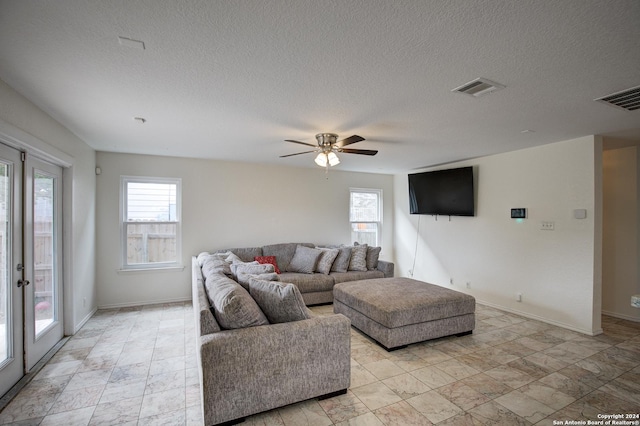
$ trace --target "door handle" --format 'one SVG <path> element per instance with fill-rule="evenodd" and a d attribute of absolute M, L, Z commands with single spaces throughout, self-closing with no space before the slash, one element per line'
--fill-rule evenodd
<path fill-rule="evenodd" d="M 19 279 L 17 285 L 18 288 L 29 285 L 30 283 L 30 281 L 28 280 Z"/>

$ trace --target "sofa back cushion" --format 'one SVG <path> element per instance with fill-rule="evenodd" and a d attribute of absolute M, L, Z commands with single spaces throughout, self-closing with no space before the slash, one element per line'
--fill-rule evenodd
<path fill-rule="evenodd" d="M 270 322 L 271 323 L 281 323 L 304 320 L 311 318 L 310 312 L 306 306 L 298 288 L 294 284 L 261 280 L 252 278 L 249 285 L 251 295 L 259 305 Z"/>
<path fill-rule="evenodd" d="M 265 315 L 255 301 L 250 295 L 241 285 L 220 273 L 217 277 L 213 276 L 207 277 L 205 283 L 210 302 L 216 319 L 221 328 L 226 329 L 236 329 L 269 324 Z"/>
<path fill-rule="evenodd" d="M 247 248 L 234 248 L 230 249 L 218 250 L 218 252 L 231 252 L 241 259 L 241 260 L 245 262 L 249 262 L 253 261 L 256 256 L 262 256 L 262 247 L 249 247 Z"/>
<path fill-rule="evenodd" d="M 350 262 L 351 255 L 352 251 L 351 247 L 338 247 L 339 252 L 336 258 L 333 263 L 331 270 L 333 272 L 347 272 Z"/>
<path fill-rule="evenodd" d="M 195 260 L 192 260 L 192 292 L 194 308 L 196 319 L 197 328 L 196 332 L 201 336 L 220 331 L 220 327 L 216 321 L 212 311 L 209 299 L 205 289 L 204 282 L 200 266 Z"/>
<path fill-rule="evenodd" d="M 209 277 L 211 274 L 215 274 L 222 273 L 226 275 L 232 275 L 230 264 L 225 261 L 223 257 L 221 257 L 214 255 L 210 255 L 204 257 L 202 261 L 202 273 L 205 278 Z"/>
<path fill-rule="evenodd" d="M 287 270 L 289 272 L 295 272 L 311 274 L 315 271 L 319 258 L 322 254 L 321 249 L 306 247 L 307 246 L 297 245 L 294 255 L 289 264 Z"/>
<path fill-rule="evenodd" d="M 348 269 L 350 271 L 367 271 L 367 265 L 366 261 L 368 246 L 366 243 L 361 245 L 354 245 L 352 248 L 351 256 Z"/>
<path fill-rule="evenodd" d="M 278 266 L 281 271 L 287 271 L 290 263 L 295 253 L 297 246 L 300 245 L 308 247 L 314 247 L 314 244 L 304 243 L 283 243 L 279 244 L 267 245 L 262 247 L 262 256 L 275 256 Z"/>
<path fill-rule="evenodd" d="M 235 269 L 236 278 L 237 282 L 243 286 L 247 290 L 249 290 L 249 281 L 252 276 L 257 275 L 271 274 L 275 275 L 275 279 L 276 281 L 278 277 L 272 264 L 261 264 L 246 263 L 242 264 L 238 264 Z M 274 280 L 274 279 L 267 279 L 270 280 Z"/>
<path fill-rule="evenodd" d="M 316 271 L 320 273 L 328 275 L 330 272 L 333 264 L 335 260 L 339 253 L 339 249 L 335 248 L 319 248 L 322 252 L 320 257 L 316 266 Z"/>

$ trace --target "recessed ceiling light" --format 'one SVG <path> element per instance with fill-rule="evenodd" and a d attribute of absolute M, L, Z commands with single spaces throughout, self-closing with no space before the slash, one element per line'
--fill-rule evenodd
<path fill-rule="evenodd" d="M 140 124 L 142 124 L 146 123 L 147 120 L 145 118 L 141 117 L 134 117 L 133 120 Z"/>
<path fill-rule="evenodd" d="M 143 41 L 141 41 L 125 37 L 118 36 L 119 44 L 123 46 L 124 46 L 141 50 L 145 50 L 145 45 Z"/>

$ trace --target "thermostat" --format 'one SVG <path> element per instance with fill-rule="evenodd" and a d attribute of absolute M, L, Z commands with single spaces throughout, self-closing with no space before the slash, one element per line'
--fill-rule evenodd
<path fill-rule="evenodd" d="M 511 211 L 511 218 L 516 219 L 522 219 L 526 218 L 526 208 L 512 208 Z"/>

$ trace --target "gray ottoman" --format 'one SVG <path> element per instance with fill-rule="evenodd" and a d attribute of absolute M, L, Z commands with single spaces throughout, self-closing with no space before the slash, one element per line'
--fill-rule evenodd
<path fill-rule="evenodd" d="M 334 285 L 334 312 L 343 314 L 351 320 L 352 325 L 374 339 L 387 350 L 398 349 L 409 344 L 450 335 L 462 335 L 471 333 L 475 326 L 475 298 L 469 295 L 435 285 L 407 278 L 381 278 L 341 283 Z"/>

